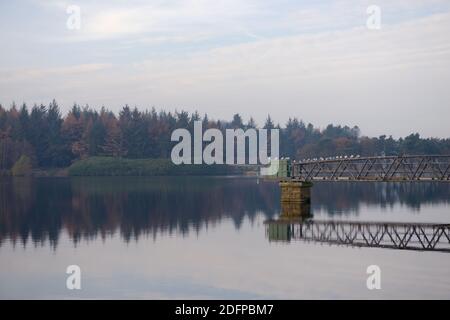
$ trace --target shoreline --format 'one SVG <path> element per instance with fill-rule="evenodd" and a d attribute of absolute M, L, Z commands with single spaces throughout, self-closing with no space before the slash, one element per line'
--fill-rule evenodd
<path fill-rule="evenodd" d="M 93 157 L 76 161 L 68 167 L 58 168 L 33 168 L 19 175 L 12 174 L 12 170 L 4 170 L 0 172 L 0 176 L 5 177 L 59 177 L 90 176 L 96 177 L 105 176 L 208 176 L 245 176 L 256 177 L 258 173 L 258 167 L 249 165 L 175 165 L 168 159 L 135 159 L 104 157 Z"/>

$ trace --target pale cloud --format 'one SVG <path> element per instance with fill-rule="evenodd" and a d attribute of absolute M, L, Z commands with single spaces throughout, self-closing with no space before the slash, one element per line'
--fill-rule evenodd
<path fill-rule="evenodd" d="M 257 14 L 261 9 L 254 1 L 220 0 L 216 1 L 198 0 L 184 0 L 182 1 L 169 1 L 135 2 L 119 5 L 115 2 L 111 3 L 94 3 L 84 2 L 79 5 L 82 11 L 83 26 L 80 32 L 60 39 L 70 41 L 84 41 L 120 38 L 133 36 L 139 39 L 143 38 L 149 41 L 150 37 L 154 37 L 158 43 L 163 39 L 180 41 L 180 39 L 191 39 L 208 33 L 209 37 L 234 33 L 238 30 L 246 17 Z"/>
<path fill-rule="evenodd" d="M 83 75 L 87 73 L 91 73 L 105 70 L 112 67 L 110 64 L 86 64 L 70 66 L 49 68 L 18 69 L 10 70 L 0 70 L 0 82 L 9 82 L 7 83 L 34 80 L 48 80 L 47 77 L 66 77 L 79 75 Z"/>

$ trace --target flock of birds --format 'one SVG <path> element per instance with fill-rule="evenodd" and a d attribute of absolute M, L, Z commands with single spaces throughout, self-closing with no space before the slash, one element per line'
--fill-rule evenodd
<path fill-rule="evenodd" d="M 327 157 L 323 158 L 323 157 L 318 158 L 304 159 L 300 160 L 300 162 L 310 162 L 323 161 L 338 160 L 349 159 L 360 158 L 360 155 L 351 155 L 349 156 L 346 155 L 342 156 Z M 294 161 L 295 163 L 295 160 Z"/>
<path fill-rule="evenodd" d="M 297 162 L 304 163 L 310 162 L 325 161 L 337 160 L 350 159 L 355 159 L 360 158 L 360 155 L 351 155 L 349 156 L 346 155 L 342 156 L 324 157 L 314 158 L 302 159 Z M 287 157 L 283 157 L 279 159 L 282 160 L 289 160 L 289 158 Z M 296 163 L 296 160 L 293 160 L 294 163 Z M 277 158 L 274 159 L 277 160 Z"/>

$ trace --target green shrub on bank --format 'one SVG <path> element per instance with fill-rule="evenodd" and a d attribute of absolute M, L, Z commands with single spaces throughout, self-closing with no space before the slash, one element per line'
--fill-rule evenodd
<path fill-rule="evenodd" d="M 175 165 L 168 159 L 131 159 L 107 157 L 94 157 L 77 161 L 69 167 L 68 172 L 70 176 L 150 176 L 173 175 L 225 175 L 242 174 L 244 170 L 240 167 L 224 165 Z"/>
<path fill-rule="evenodd" d="M 28 156 L 22 155 L 16 162 L 12 168 L 10 173 L 14 176 L 31 176 L 32 172 L 32 164 L 31 160 Z"/>

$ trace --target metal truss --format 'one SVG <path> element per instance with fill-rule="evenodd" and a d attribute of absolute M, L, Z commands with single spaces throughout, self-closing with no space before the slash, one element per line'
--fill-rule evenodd
<path fill-rule="evenodd" d="M 266 234 L 270 241 L 284 241 L 297 240 L 361 247 L 373 247 L 395 249 L 450 252 L 450 224 L 405 223 L 371 222 L 330 221 L 298 220 L 286 220 L 280 219 L 266 221 Z"/>
<path fill-rule="evenodd" d="M 392 181 L 414 181 L 427 180 L 450 181 L 450 155 L 437 155 L 435 156 L 398 156 L 376 157 L 347 158 L 343 159 L 322 160 L 303 162 L 293 162 L 291 165 L 291 176 L 298 179 L 307 181 L 316 180 L 347 180 Z"/>

